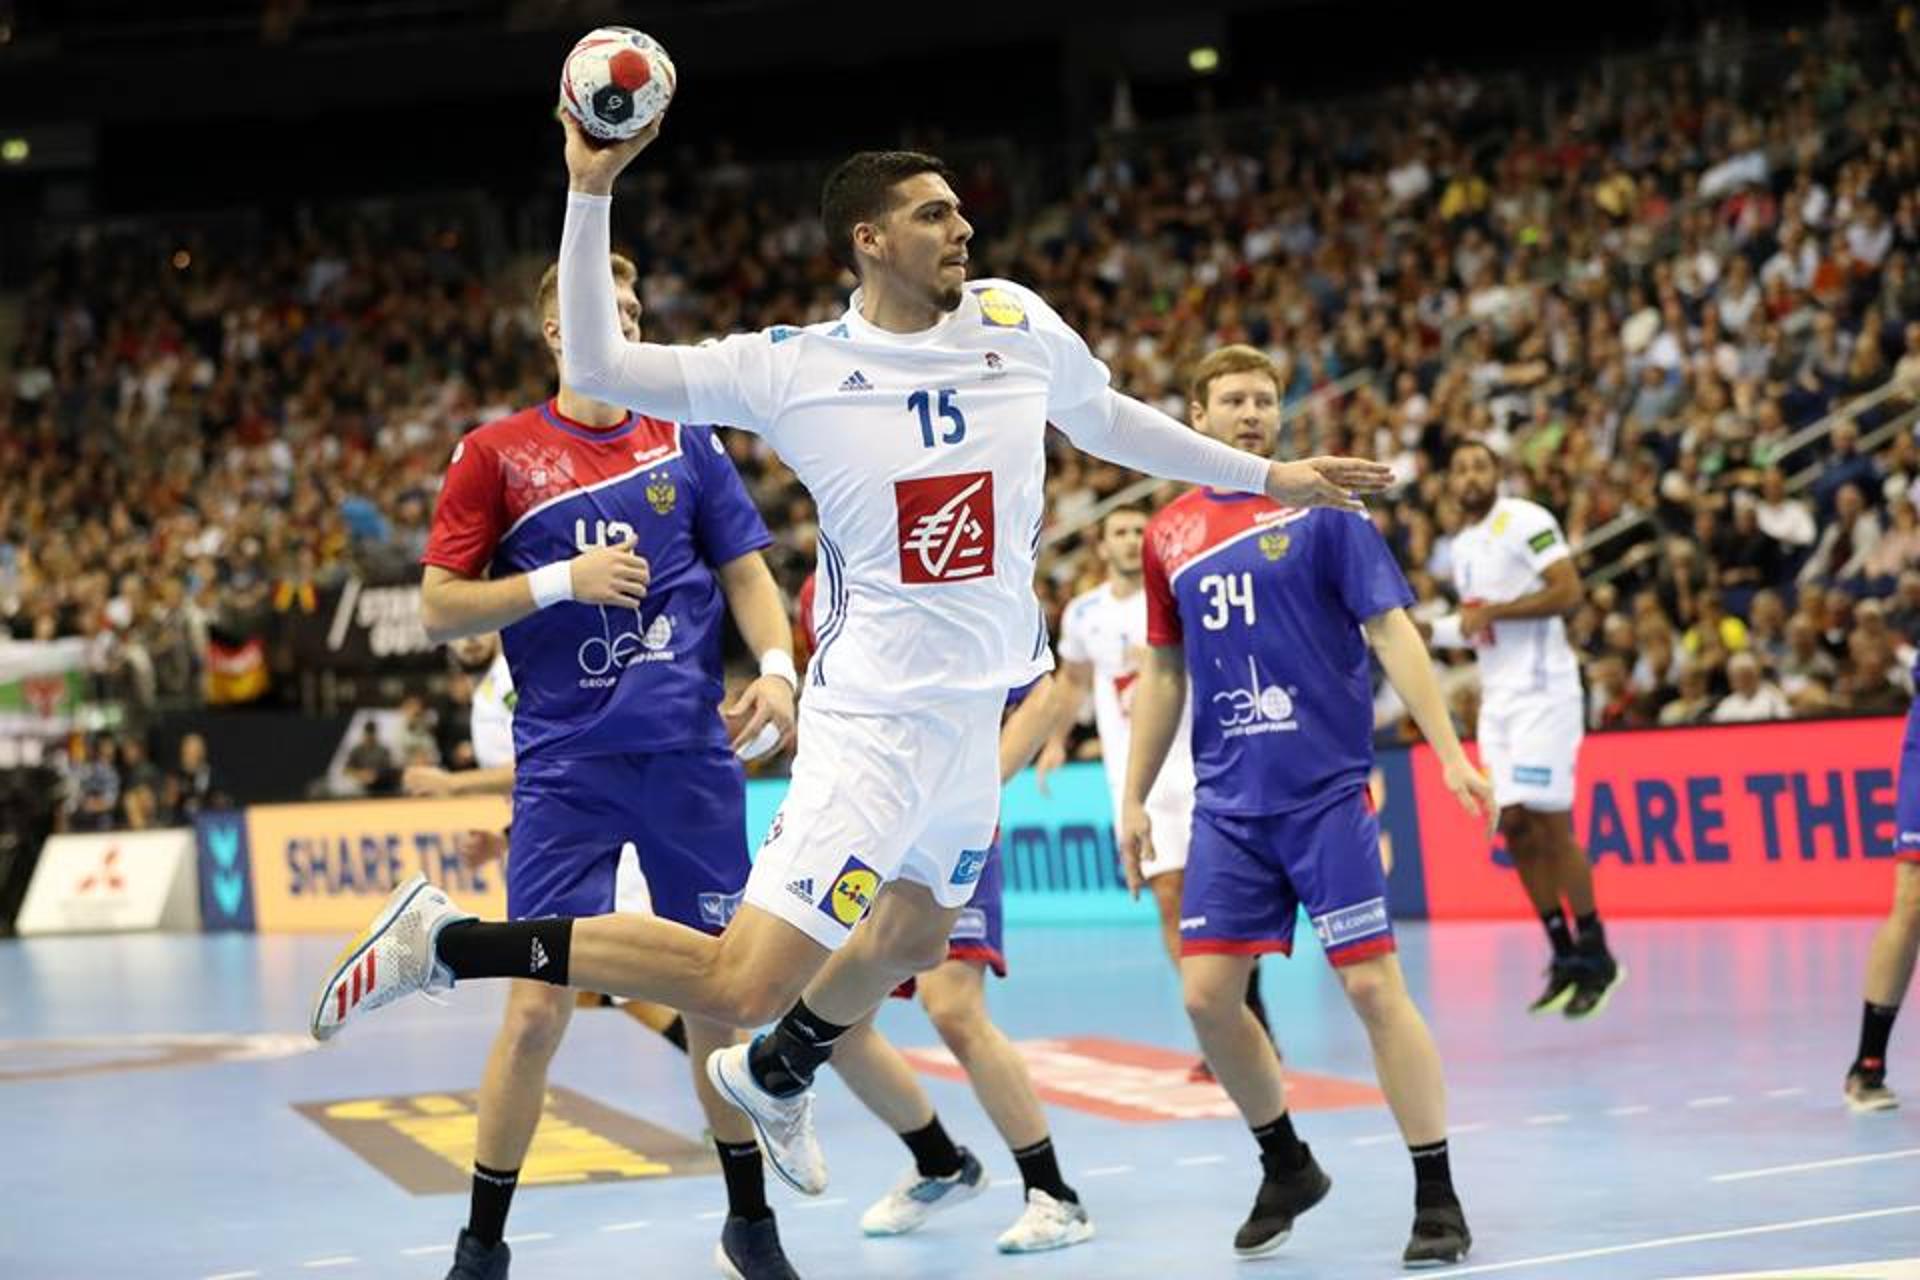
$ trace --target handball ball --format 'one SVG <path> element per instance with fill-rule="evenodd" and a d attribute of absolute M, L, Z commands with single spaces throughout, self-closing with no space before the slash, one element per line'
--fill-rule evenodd
<path fill-rule="evenodd" d="M 564 63 L 560 84 L 562 105 L 592 138 L 611 143 L 631 138 L 654 123 L 671 100 L 676 80 L 675 68 L 665 49 L 650 36 L 629 27 L 608 26 L 595 29 L 576 43 Z"/>

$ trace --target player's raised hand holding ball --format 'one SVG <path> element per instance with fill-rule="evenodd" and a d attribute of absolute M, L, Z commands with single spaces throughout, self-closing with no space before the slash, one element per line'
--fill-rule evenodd
<path fill-rule="evenodd" d="M 560 105 L 557 114 L 567 135 L 565 153 L 573 191 L 609 195 L 615 178 L 658 134 L 678 80 L 676 71 L 664 48 L 649 36 L 627 27 L 602 27 L 582 38 L 567 56 L 560 80 Z"/>

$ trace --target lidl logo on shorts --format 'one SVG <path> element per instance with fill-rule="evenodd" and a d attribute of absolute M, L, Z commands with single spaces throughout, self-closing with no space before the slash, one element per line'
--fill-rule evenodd
<path fill-rule="evenodd" d="M 1552 768 L 1544 766 L 1516 765 L 1513 770 L 1513 780 L 1516 784 L 1542 786 L 1550 785 L 1552 777 Z"/>
<path fill-rule="evenodd" d="M 1024 307 L 1015 296 L 1007 291 L 996 288 L 984 288 L 975 293 L 980 306 L 983 324 L 987 326 L 1025 330 L 1030 327 L 1028 317 Z"/>
<path fill-rule="evenodd" d="M 950 942 L 981 942 L 987 939 L 987 923 L 985 910 L 979 908 L 969 907 L 961 910 L 957 917 L 950 933 Z"/>
<path fill-rule="evenodd" d="M 715 928 L 724 929 L 738 911 L 744 894 L 744 890 L 729 894 L 708 892 L 699 894 L 697 903 L 701 921 Z"/>
<path fill-rule="evenodd" d="M 818 904 L 818 909 L 849 930 L 861 919 L 871 906 L 880 884 L 879 874 L 856 857 L 848 857 L 827 894 Z"/>
<path fill-rule="evenodd" d="M 950 883 L 954 885 L 963 885 L 977 882 L 981 875 L 989 854 L 988 848 L 978 850 L 963 850 L 959 855 L 957 864 L 950 878 Z"/>
<path fill-rule="evenodd" d="M 1314 918 L 1312 922 L 1323 949 L 1331 950 L 1387 931 L 1390 927 L 1385 898 L 1377 897 L 1364 902 L 1335 910 Z"/>

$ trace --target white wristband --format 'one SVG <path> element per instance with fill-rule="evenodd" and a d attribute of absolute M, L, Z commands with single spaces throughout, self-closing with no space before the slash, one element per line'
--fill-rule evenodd
<path fill-rule="evenodd" d="M 571 601 L 573 597 L 570 561 L 563 560 L 550 563 L 530 572 L 527 576 L 532 596 L 537 608 L 543 609 L 557 603 Z"/>
<path fill-rule="evenodd" d="M 761 676 L 779 676 L 785 680 L 798 692 L 798 673 L 791 653 L 783 649 L 770 649 L 759 656 L 759 669 Z"/>

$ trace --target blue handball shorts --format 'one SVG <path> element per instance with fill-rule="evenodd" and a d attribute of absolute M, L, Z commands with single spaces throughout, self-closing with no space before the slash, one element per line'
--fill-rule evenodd
<path fill-rule="evenodd" d="M 745 780 L 741 763 L 725 745 L 679 751 L 520 762 L 516 767 L 506 878 L 509 918 L 548 916 L 588 917 L 613 912 L 619 857 L 628 842 L 636 847 L 656 915 L 715 935 L 724 929 L 739 906 L 749 870 L 745 812 Z"/>

